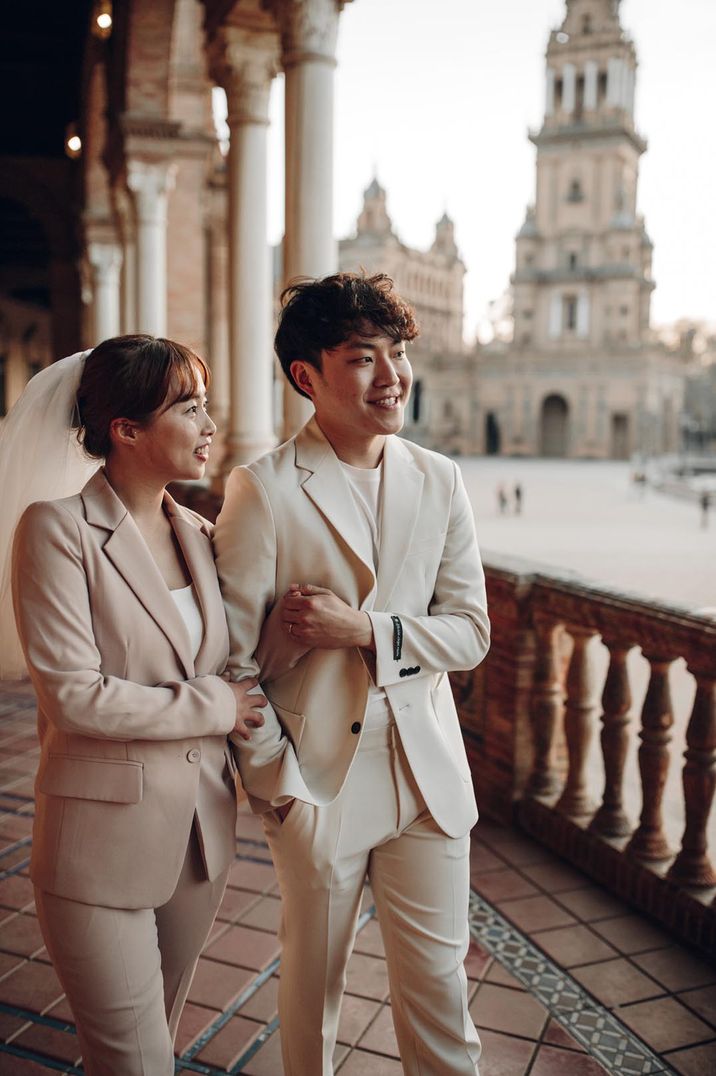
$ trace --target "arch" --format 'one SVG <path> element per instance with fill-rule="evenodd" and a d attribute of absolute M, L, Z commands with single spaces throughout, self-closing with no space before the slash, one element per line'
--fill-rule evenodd
<path fill-rule="evenodd" d="M 629 420 L 630 416 L 626 413 L 613 412 L 611 415 L 610 432 L 610 457 L 613 459 L 628 459 L 630 454 L 630 424 Z"/>
<path fill-rule="evenodd" d="M 542 403 L 540 417 L 540 455 L 549 458 L 563 458 L 568 455 L 569 437 L 569 407 L 567 401 L 562 395 L 554 393 L 545 397 Z"/>
<path fill-rule="evenodd" d="M 499 425 L 497 417 L 494 412 L 490 411 L 486 413 L 485 422 L 485 454 L 489 456 L 494 455 L 499 455 L 501 451 L 501 437 Z"/>
<path fill-rule="evenodd" d="M 418 424 L 421 419 L 421 410 L 423 391 L 423 383 L 421 379 L 415 379 L 412 389 L 411 414 L 413 423 Z"/>

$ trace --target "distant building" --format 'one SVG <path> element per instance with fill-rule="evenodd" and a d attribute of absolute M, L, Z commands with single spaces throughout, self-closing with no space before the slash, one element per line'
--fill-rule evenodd
<path fill-rule="evenodd" d="M 463 287 L 465 268 L 456 245 L 453 222 L 445 213 L 436 225 L 435 238 L 429 250 L 423 251 L 408 247 L 396 235 L 386 206 L 386 192 L 375 178 L 364 193 L 363 207 L 357 220 L 355 235 L 339 242 L 339 265 L 342 270 L 385 272 L 393 279 L 399 292 L 415 306 L 422 333 L 411 348 L 410 356 L 414 374 L 414 389 L 406 421 L 406 433 L 422 443 L 448 452 L 463 453 L 472 451 L 470 432 L 473 426 L 475 356 L 467 351 L 463 338 Z"/>
<path fill-rule="evenodd" d="M 516 263 L 512 278 L 514 331 L 512 343 L 485 347 L 479 361 L 479 430 L 477 450 L 489 453 L 590 458 L 625 458 L 634 453 L 658 453 L 676 450 L 684 388 L 684 365 L 655 344 L 650 329 L 652 245 L 637 207 L 638 165 L 647 144 L 634 126 L 634 95 L 637 63 L 635 47 L 619 23 L 618 0 L 567 0 L 566 16 L 559 30 L 551 33 L 547 51 L 545 114 L 541 130 L 529 133 L 537 149 L 535 199 L 516 238 Z"/>

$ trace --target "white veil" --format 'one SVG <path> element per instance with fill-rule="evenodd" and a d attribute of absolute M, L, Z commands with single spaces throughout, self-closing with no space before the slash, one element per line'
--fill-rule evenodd
<path fill-rule="evenodd" d="M 11 588 L 12 541 L 16 526 L 26 507 L 35 501 L 56 499 L 79 492 L 100 465 L 100 461 L 89 459 L 84 453 L 72 428 L 77 392 L 85 358 L 90 351 L 83 351 L 54 363 L 34 376 L 0 426 L 0 679 L 15 679 L 26 675 L 26 668 L 15 625 Z"/>

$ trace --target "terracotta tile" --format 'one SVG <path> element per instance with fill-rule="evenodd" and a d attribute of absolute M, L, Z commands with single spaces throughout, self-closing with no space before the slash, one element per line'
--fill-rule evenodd
<path fill-rule="evenodd" d="M 716 1027 L 716 986 L 710 986 L 687 991 L 678 994 L 678 1000 L 685 1004 L 705 1020 Z"/>
<path fill-rule="evenodd" d="M 260 899 L 256 893 L 238 889 L 231 887 L 226 888 L 218 914 L 218 919 L 224 921 L 235 921 L 247 910 L 255 904 Z"/>
<path fill-rule="evenodd" d="M 665 1060 L 682 1076 L 712 1076 L 716 1069 L 716 1043 L 708 1044 L 665 1054 Z"/>
<path fill-rule="evenodd" d="M 22 964 L 8 976 L 0 981 L 0 1001 L 33 1012 L 44 1013 L 51 1004 L 59 999 L 63 992 L 53 968 L 49 964 L 31 961 Z"/>
<path fill-rule="evenodd" d="M 580 1052 L 584 1052 L 583 1048 L 577 1040 L 573 1038 L 565 1028 L 555 1020 L 551 1019 L 543 1035 L 543 1042 L 552 1045 Z"/>
<path fill-rule="evenodd" d="M 570 927 L 541 932 L 538 939 L 539 946 L 559 964 L 566 968 L 608 959 L 618 956 L 617 951 L 596 935 L 587 926 L 579 925 Z"/>
<path fill-rule="evenodd" d="M 188 1002 L 183 1009 L 179 1024 L 174 1052 L 178 1056 L 185 1052 L 195 1041 L 217 1018 L 217 1011 Z"/>
<path fill-rule="evenodd" d="M 482 983 L 470 1007 L 470 1012 L 478 1028 L 482 1029 L 512 1033 L 519 1029 L 520 1036 L 537 1040 L 547 1021 L 548 1013 L 538 1001 L 526 992 L 521 992 L 489 983 Z"/>
<path fill-rule="evenodd" d="M 275 873 L 272 865 L 254 862 L 250 860 L 241 859 L 236 861 L 231 868 L 229 878 L 229 884 L 234 887 L 261 893 L 270 890 L 276 883 Z"/>
<path fill-rule="evenodd" d="M 367 1030 L 360 1041 L 360 1048 L 370 1050 L 382 1055 L 399 1059 L 400 1055 L 392 1019 L 392 1011 L 390 1005 L 384 1005 L 377 1017 Z"/>
<path fill-rule="evenodd" d="M 354 951 L 370 955 L 383 957 L 385 953 L 383 939 L 377 919 L 373 918 L 366 925 L 357 935 L 354 948 Z"/>
<path fill-rule="evenodd" d="M 627 907 L 624 903 L 616 898 L 600 887 L 589 886 L 582 889 L 560 892 L 555 898 L 577 918 L 590 923 L 616 916 L 621 916 L 626 913 Z"/>
<path fill-rule="evenodd" d="M 550 893 L 555 894 L 560 892 L 590 887 L 591 883 L 586 877 L 576 870 L 561 862 L 551 862 L 524 866 L 522 870 L 536 885 Z"/>
<path fill-rule="evenodd" d="M 528 1069 L 529 1064 L 535 1050 L 535 1043 L 527 1040 L 489 1030 L 480 1030 L 482 1050 L 479 1066 L 480 1076 L 524 1076 Z"/>
<path fill-rule="evenodd" d="M 231 1068 L 256 1036 L 264 1029 L 261 1023 L 237 1015 L 230 1019 L 196 1056 L 196 1061 L 226 1069 Z"/>
<path fill-rule="evenodd" d="M 37 1024 L 33 1024 L 16 1038 L 13 1044 L 39 1053 L 54 1059 L 61 1060 L 73 1064 L 79 1059 L 81 1051 L 76 1034 Z"/>
<path fill-rule="evenodd" d="M 529 934 L 546 929 L 575 924 L 576 920 L 555 901 L 544 895 L 539 895 L 508 901 L 501 905 L 501 911 L 520 929 Z"/>
<path fill-rule="evenodd" d="M 0 881 L 0 904 L 5 908 L 14 908 L 18 910 L 34 903 L 34 891 L 30 879 L 20 875 L 13 875 Z"/>
<path fill-rule="evenodd" d="M 18 1031 L 24 1027 L 28 1026 L 28 1022 L 23 1018 L 6 1013 L 0 1011 L 0 1042 L 7 1042 L 17 1035 Z"/>
<path fill-rule="evenodd" d="M 661 1052 L 667 1049 L 675 1049 L 707 1040 L 713 1037 L 712 1029 L 688 1009 L 672 998 L 663 998 L 639 1003 L 621 1008 L 619 1014 L 620 1019 L 655 1050 Z"/>
<path fill-rule="evenodd" d="M 473 888 L 487 900 L 495 903 L 538 894 L 538 889 L 517 871 L 510 868 L 489 873 L 479 878 Z"/>
<path fill-rule="evenodd" d="M 552 854 L 536 842 L 512 830 L 499 830 L 485 833 L 477 831 L 477 837 L 482 841 L 494 852 L 511 865 L 516 866 L 543 864 L 551 862 L 554 858 Z"/>
<path fill-rule="evenodd" d="M 487 951 L 483 949 L 472 939 L 464 965 L 468 979 L 473 980 L 479 980 L 483 977 L 493 958 Z"/>
<path fill-rule="evenodd" d="M 522 991 L 526 989 L 520 981 L 513 975 L 496 959 L 495 959 L 486 974 L 485 981 L 498 985 L 505 986 Z"/>
<path fill-rule="evenodd" d="M 470 872 L 471 878 L 478 877 L 486 872 L 492 871 L 498 869 L 502 869 L 506 866 L 505 861 L 487 846 L 478 841 L 473 841 L 471 845 L 470 862 Z"/>
<path fill-rule="evenodd" d="M 572 1051 L 542 1044 L 539 1049 L 533 1066 L 530 1071 L 530 1076 L 610 1076 L 607 1070 L 593 1058 Z"/>
<path fill-rule="evenodd" d="M 59 1000 L 51 1005 L 46 1011 L 45 1015 L 49 1015 L 54 1019 L 60 1021 L 65 1021 L 69 1024 L 74 1025 L 75 1021 L 73 1014 L 68 1001 L 64 994 Z"/>
<path fill-rule="evenodd" d="M 275 934 L 238 925 L 230 927 L 221 937 L 207 948 L 205 955 L 214 960 L 231 963 L 256 970 L 262 970 L 279 954 L 280 944 Z"/>
<path fill-rule="evenodd" d="M 12 969 L 17 968 L 20 964 L 24 962 L 25 958 L 17 954 L 7 953 L 0 952 L 0 978 L 1 978 L 8 974 Z"/>
<path fill-rule="evenodd" d="M 375 1018 L 380 1009 L 380 1002 L 347 994 L 343 997 L 338 1029 L 338 1041 L 352 1046 L 356 1045 L 368 1027 Z"/>
<path fill-rule="evenodd" d="M 50 1070 L 46 1066 L 38 1064 L 30 1060 L 10 1055 L 3 1055 L 3 1066 L 2 1070 L 3 1076 L 48 1076 Z"/>
<path fill-rule="evenodd" d="M 660 929 L 638 915 L 629 914 L 609 919 L 593 924 L 593 929 L 623 953 L 628 955 L 666 947 L 672 945 L 672 939 L 666 932 Z"/>
<path fill-rule="evenodd" d="M 241 914 L 240 919 L 241 925 L 248 926 L 264 931 L 269 931 L 277 935 L 280 926 L 282 909 L 281 901 L 277 897 L 267 896 L 262 898 L 251 906 L 248 910 Z"/>
<path fill-rule="evenodd" d="M 253 978 L 255 973 L 247 969 L 207 959 L 202 957 L 199 961 L 189 994 L 189 1000 L 195 1004 L 222 1011 L 243 991 Z"/>
<path fill-rule="evenodd" d="M 264 1023 L 270 1022 L 276 1014 L 277 1010 L 278 980 L 277 976 L 272 976 L 241 1006 L 240 1015 L 246 1016 Z"/>
<path fill-rule="evenodd" d="M 400 1062 L 387 1057 L 380 1056 L 373 1053 L 363 1051 L 355 1048 L 350 1054 L 339 1070 L 340 1076 L 403 1076 L 403 1069 Z"/>
<path fill-rule="evenodd" d="M 8 815 L 3 816 L 0 820 L 0 833 L 4 838 L 21 839 L 30 835 L 32 830 L 33 819 L 25 815 Z"/>
<path fill-rule="evenodd" d="M 716 983 L 716 964 L 709 964 L 681 946 L 674 945 L 668 948 L 642 954 L 634 957 L 634 962 L 672 991 L 676 991 Z"/>
<path fill-rule="evenodd" d="M 284 1071 L 282 1062 L 280 1033 L 277 1029 L 270 1037 L 242 1068 L 242 1076 L 280 1076 Z"/>
<path fill-rule="evenodd" d="M 349 960 L 346 989 L 348 993 L 382 1001 L 388 996 L 388 980 L 385 960 L 360 954 L 354 953 Z"/>
<path fill-rule="evenodd" d="M 571 975 L 605 1006 L 610 1008 L 663 995 L 663 987 L 637 969 L 627 959 L 619 958 L 572 969 Z"/>

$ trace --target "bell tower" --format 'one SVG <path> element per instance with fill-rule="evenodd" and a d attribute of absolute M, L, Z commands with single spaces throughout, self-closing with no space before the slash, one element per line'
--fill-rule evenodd
<path fill-rule="evenodd" d="M 513 276 L 515 333 L 515 348 L 578 354 L 590 349 L 633 348 L 644 343 L 649 326 L 651 290 L 651 243 L 636 208 L 639 159 L 647 146 L 634 124 L 634 100 L 637 66 L 636 49 L 619 22 L 619 0 L 567 0 L 565 17 L 560 27 L 551 33 L 546 54 L 545 107 L 542 128 L 529 134 L 537 149 L 535 205 L 530 207 L 516 241 L 516 264 Z"/>

